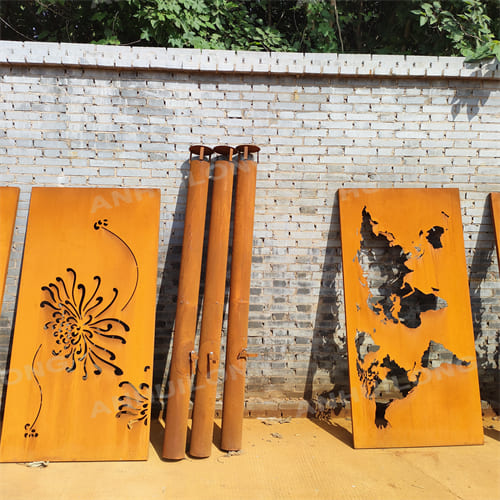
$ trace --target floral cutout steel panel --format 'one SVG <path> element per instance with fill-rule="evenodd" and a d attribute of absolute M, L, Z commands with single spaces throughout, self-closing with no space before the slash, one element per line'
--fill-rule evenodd
<path fill-rule="evenodd" d="M 19 188 L 15 187 L 0 187 L 0 314 L 2 309 L 4 291 L 8 267 L 9 259 L 16 216 L 19 193 Z"/>
<path fill-rule="evenodd" d="M 147 458 L 154 334 L 160 192 L 154 189 L 33 188 L 32 192 L 7 389 L 5 412 L 0 445 L 0 461 L 142 460 Z"/>
<path fill-rule="evenodd" d="M 483 435 L 477 371 L 458 189 L 340 189 L 339 194 L 344 288 L 354 445 L 358 448 L 481 444 Z"/>

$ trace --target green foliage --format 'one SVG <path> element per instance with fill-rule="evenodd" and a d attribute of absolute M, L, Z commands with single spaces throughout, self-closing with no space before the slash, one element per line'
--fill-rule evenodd
<path fill-rule="evenodd" d="M 417 0 L 409 0 L 405 1 L 395 0 L 305 0 L 296 4 L 297 18 L 303 20 L 302 28 L 298 22 L 296 27 L 300 34 L 290 37 L 294 42 L 294 49 L 301 51 L 323 52 L 330 51 L 366 53 L 423 54 L 447 53 L 447 46 L 438 38 L 445 38 L 438 34 L 430 33 L 425 29 L 419 29 L 418 19 L 409 12 L 421 3 Z"/>
<path fill-rule="evenodd" d="M 281 50 L 288 48 L 287 40 L 279 31 L 272 27 L 264 25 L 263 20 L 246 8 L 245 3 L 227 0 L 127 0 L 135 12 L 134 16 L 141 28 L 141 39 L 161 45 L 173 47 L 189 47 L 205 49 Z"/>
<path fill-rule="evenodd" d="M 2 29 L 0 38 L 31 40 L 67 42 L 77 42 L 110 44 L 130 43 L 138 38 L 137 30 L 131 22 L 131 12 L 125 0 L 119 0 L 112 2 L 105 0 L 30 0 L 15 2 L 0 2 L 0 25 Z"/>
<path fill-rule="evenodd" d="M 303 30 L 301 39 L 295 41 L 294 49 L 308 52 L 340 52 L 339 30 L 334 27 L 336 23 L 334 9 L 334 5 L 327 2 L 309 2 L 304 4 L 305 16 L 305 25 Z"/>
<path fill-rule="evenodd" d="M 487 58 L 497 57 L 500 61 L 500 42 L 496 40 L 490 27 L 492 20 L 487 14 L 484 3 L 480 0 L 459 0 L 450 4 L 450 10 L 445 9 L 438 0 L 431 3 L 423 3 L 420 9 L 411 12 L 420 16 L 420 27 L 428 24 L 444 34 L 451 42 L 456 53 L 466 57 L 466 61 L 475 61 Z"/>

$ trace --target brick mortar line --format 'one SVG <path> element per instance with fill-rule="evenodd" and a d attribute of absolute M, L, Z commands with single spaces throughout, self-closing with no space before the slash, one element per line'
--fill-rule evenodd
<path fill-rule="evenodd" d="M 129 66 L 111 66 L 87 64 L 89 65 L 63 63 L 59 64 L 55 63 L 36 63 L 24 62 L 26 63 L 0 61 L 0 67 L 54 68 L 64 67 L 69 69 L 94 70 L 128 72 L 166 72 L 189 74 L 197 73 L 202 74 L 227 75 L 247 75 L 288 76 L 307 77 L 309 76 L 326 78 L 335 78 L 364 79 L 371 78 L 381 80 L 412 80 L 416 79 L 423 80 L 447 80 L 451 81 L 455 80 L 494 81 L 500 80 L 500 71 L 498 76 L 462 76 L 458 75 L 454 76 L 418 75 L 362 74 L 340 73 L 282 72 L 247 71 L 239 70 L 228 71 L 213 69 L 190 69 L 158 67 L 140 68 L 133 68 Z"/>

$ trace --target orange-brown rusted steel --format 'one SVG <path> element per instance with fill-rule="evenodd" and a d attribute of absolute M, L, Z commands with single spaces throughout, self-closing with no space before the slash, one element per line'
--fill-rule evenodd
<path fill-rule="evenodd" d="M 491 206 L 494 224 L 497 253 L 497 260 L 500 265 L 500 193 L 491 193 L 490 196 Z"/>
<path fill-rule="evenodd" d="M 84 188 L 33 188 L 26 237 L 0 447 L 0 460 L 9 462 L 115 460 L 145 460 L 148 454 L 153 350 L 154 344 L 160 193 L 157 189 Z"/>
<path fill-rule="evenodd" d="M 198 303 L 203 247 L 209 177 L 211 148 L 203 146 L 191 146 L 190 153 L 198 155 L 198 159 L 190 159 L 190 171 L 184 227 L 183 242 L 181 262 L 171 365 L 170 369 L 163 453 L 164 458 L 177 460 L 185 457 L 188 418 L 191 389 L 191 377 L 194 373 L 197 357 L 194 348 L 197 321 Z"/>
<path fill-rule="evenodd" d="M 218 159 L 215 164 L 208 247 L 207 254 L 205 286 L 198 362 L 196 376 L 191 438 L 189 451 L 192 456 L 199 457 L 209 457 L 211 450 L 220 350 L 220 342 L 223 319 L 231 210 L 233 178 L 232 148 L 228 146 L 217 146 L 214 151 L 229 159 Z"/>
<path fill-rule="evenodd" d="M 354 444 L 358 448 L 481 444 L 483 439 L 482 421 L 472 321 L 458 190 L 454 189 L 340 189 L 339 194 L 344 287 Z"/>
<path fill-rule="evenodd" d="M 221 448 L 228 451 L 241 450 L 242 440 L 242 428 L 244 408 L 246 361 L 251 354 L 247 352 L 247 341 L 251 272 L 253 232 L 257 168 L 257 162 L 249 158 L 249 154 L 256 153 L 261 149 L 251 144 L 236 147 L 239 155 L 234 214 L 230 290 L 224 385 Z"/>
<path fill-rule="evenodd" d="M 15 187 L 0 187 L 0 314 L 2 309 L 3 297 L 8 267 L 9 259 L 16 216 L 19 193 L 19 188 Z"/>

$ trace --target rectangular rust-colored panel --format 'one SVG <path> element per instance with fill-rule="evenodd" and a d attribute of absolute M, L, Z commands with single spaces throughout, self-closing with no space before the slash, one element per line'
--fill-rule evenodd
<path fill-rule="evenodd" d="M 496 245 L 497 251 L 497 260 L 500 264 L 500 193 L 491 193 L 490 196 L 492 213 L 493 217 L 495 232 Z"/>
<path fill-rule="evenodd" d="M 341 189 L 339 193 L 343 270 L 354 445 L 358 448 L 481 444 L 483 440 L 480 400 L 458 189 Z"/>
<path fill-rule="evenodd" d="M 19 193 L 19 188 L 15 187 L 0 187 L 0 314 L 2 309 L 3 297 L 7 272 L 16 216 Z"/>
<path fill-rule="evenodd" d="M 160 192 L 154 189 L 33 188 L 31 200 L 10 365 L 0 449 L 0 460 L 21 462 L 43 460 L 55 461 L 126 460 L 146 460 L 148 451 L 155 313 Z"/>

